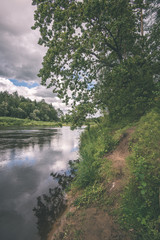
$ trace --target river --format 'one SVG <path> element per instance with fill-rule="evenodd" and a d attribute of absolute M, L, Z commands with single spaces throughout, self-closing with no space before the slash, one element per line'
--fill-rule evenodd
<path fill-rule="evenodd" d="M 47 127 L 43 128 L 34 127 L 30 128 L 0 129 L 0 240 L 39 240 L 40 238 L 37 233 L 36 221 L 37 221 L 36 217 L 34 216 L 33 209 L 36 205 L 37 201 L 37 197 L 48 193 L 48 189 L 53 187 L 55 183 L 53 179 L 50 175 L 50 173 L 64 171 L 68 169 L 68 161 L 77 159 L 78 155 L 78 149 L 79 137 L 82 130 L 79 129 L 71 131 L 69 127 L 55 128 Z"/>

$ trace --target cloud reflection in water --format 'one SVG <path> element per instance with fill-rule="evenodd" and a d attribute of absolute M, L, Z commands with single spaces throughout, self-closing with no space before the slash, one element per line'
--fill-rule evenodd
<path fill-rule="evenodd" d="M 36 205 L 36 199 L 39 195 L 47 193 L 49 188 L 54 186 L 53 178 L 51 177 L 49 173 L 68 169 L 68 161 L 77 159 L 77 154 L 76 150 L 78 146 L 78 138 L 81 130 L 72 131 L 67 127 L 63 127 L 62 129 L 44 128 L 39 129 L 13 130 L 0 130 L 0 192 L 1 192 L 0 197 L 0 239 L 5 239 L 10 240 L 14 239 L 19 240 L 38 240 L 37 232 L 35 224 L 36 220 L 31 209 Z M 9 227 L 10 231 L 6 231 Z"/>

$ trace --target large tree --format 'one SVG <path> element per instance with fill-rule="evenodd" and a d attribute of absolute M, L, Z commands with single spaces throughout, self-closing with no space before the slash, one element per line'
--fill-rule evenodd
<path fill-rule="evenodd" d="M 154 88 L 153 77 L 147 59 L 149 54 L 147 50 L 147 42 L 148 36 L 143 34 L 143 12 L 148 6 L 147 2 L 140 0 L 76 0 L 32 0 L 34 5 L 38 5 L 34 15 L 35 21 L 33 29 L 39 28 L 41 35 L 39 43 L 49 48 L 43 61 L 43 66 L 39 73 L 42 80 L 42 84 L 48 87 L 53 87 L 53 91 L 67 103 L 71 97 L 73 105 L 79 102 L 83 105 L 91 105 L 94 101 L 94 106 L 106 108 L 107 107 L 111 115 L 116 114 L 124 116 L 137 109 L 137 115 L 143 114 L 153 97 L 152 92 Z M 84 114 L 92 108 L 82 107 Z M 144 111 L 138 109 L 144 107 Z M 143 80 L 143 73 L 145 79 Z"/>

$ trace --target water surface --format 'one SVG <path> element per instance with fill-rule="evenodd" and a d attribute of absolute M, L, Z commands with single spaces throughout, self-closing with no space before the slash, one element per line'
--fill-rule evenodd
<path fill-rule="evenodd" d="M 48 189 L 53 187 L 55 183 L 50 175 L 51 172 L 59 172 L 68 168 L 68 161 L 77 159 L 78 141 L 81 130 L 77 130 L 71 131 L 69 127 L 65 127 L 61 128 L 43 128 L 9 129 L 0 129 L 0 240 L 39 240 L 39 236 L 37 235 L 36 222 L 37 221 L 32 210 L 36 203 L 38 196 L 48 193 Z"/>

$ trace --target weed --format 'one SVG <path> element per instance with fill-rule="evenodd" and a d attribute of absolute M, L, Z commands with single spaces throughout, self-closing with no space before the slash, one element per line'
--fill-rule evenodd
<path fill-rule="evenodd" d="M 92 186 L 89 186 L 85 188 L 81 196 L 80 196 L 74 201 L 74 205 L 78 207 L 87 207 L 92 204 L 94 203 L 98 203 L 101 199 L 102 201 L 104 190 L 103 185 L 97 184 L 96 183 Z"/>

